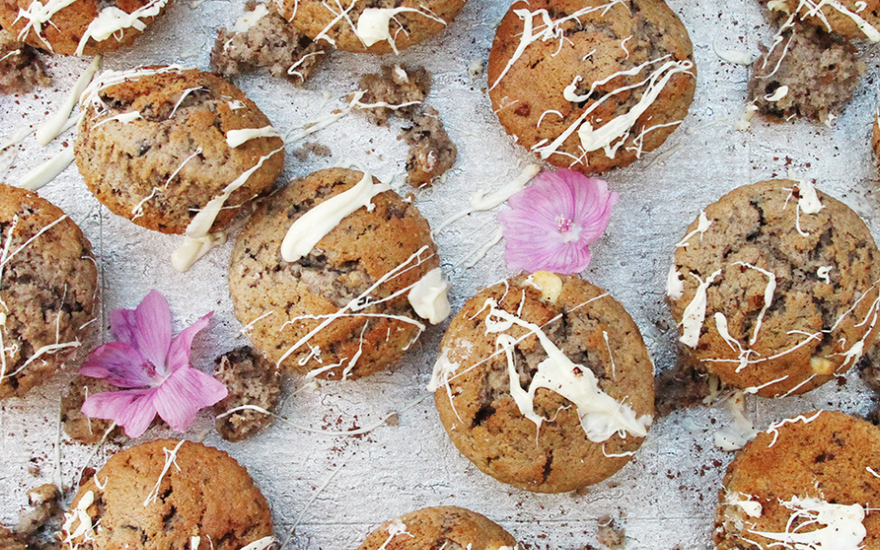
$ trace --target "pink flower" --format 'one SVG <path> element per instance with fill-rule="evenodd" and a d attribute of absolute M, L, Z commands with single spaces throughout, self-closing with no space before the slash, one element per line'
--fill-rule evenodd
<path fill-rule="evenodd" d="M 167 302 L 160 292 L 152 290 L 134 310 L 120 309 L 111 312 L 110 323 L 112 332 L 117 341 L 105 344 L 94 350 L 80 369 L 81 374 L 88 377 L 101 378 L 120 388 L 138 388 L 96 394 L 89 397 L 82 406 L 82 412 L 89 417 L 112 420 L 124 427 L 127 436 L 134 438 L 144 433 L 157 413 L 175 430 L 184 432 L 200 409 L 214 404 L 226 397 L 227 391 L 224 385 L 212 377 L 190 366 L 190 349 L 194 336 L 206 327 L 213 312 L 206 315 L 172 339 L 171 330 L 171 313 Z"/>
<path fill-rule="evenodd" d="M 544 270 L 565 274 L 578 273 L 586 268 L 591 258 L 588 246 L 597 241 L 607 227 L 612 208 L 619 198 L 617 193 L 608 191 L 606 182 L 566 169 L 561 169 L 556 173 L 545 171 L 540 174 L 533 185 L 513 195 L 509 200 L 510 209 L 499 212 L 498 217 L 501 224 L 506 242 L 505 258 L 509 269 L 531 272 Z"/>

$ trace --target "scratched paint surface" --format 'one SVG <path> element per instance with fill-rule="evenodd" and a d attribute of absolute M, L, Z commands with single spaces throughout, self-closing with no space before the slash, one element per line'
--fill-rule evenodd
<path fill-rule="evenodd" d="M 289 549 L 354 549 L 369 531 L 392 517 L 429 505 L 459 505 L 478 511 L 499 522 L 531 548 L 574 550 L 596 543 L 597 519 L 608 513 L 626 528 L 629 549 L 710 548 L 714 509 L 722 473 L 733 456 L 712 447 L 716 430 L 733 426 L 733 415 L 723 406 L 695 408 L 658 421 L 633 461 L 614 477 L 579 494 L 535 495 L 506 487 L 476 470 L 448 441 L 425 389 L 445 325 L 430 328 L 397 370 L 355 382 L 325 383 L 318 389 L 303 389 L 304 379 L 290 380 L 282 413 L 295 425 L 334 430 L 367 427 L 393 410 L 402 410 L 396 425 L 382 425 L 363 437 L 327 438 L 279 422 L 250 441 L 232 445 L 219 438 L 205 412 L 186 435 L 223 448 L 247 466 L 272 504 L 279 539 L 299 520 Z M 754 0 L 670 0 L 692 34 L 699 77 L 696 98 L 688 117 L 665 145 L 629 168 L 605 176 L 621 197 L 606 234 L 593 249 L 593 263 L 583 275 L 622 302 L 638 323 L 660 371 L 674 364 L 675 331 L 662 299 L 673 248 L 701 208 L 737 186 L 787 174 L 788 167 L 856 210 L 876 234 L 880 220 L 874 189 L 878 179 L 868 140 L 879 93 L 865 84 L 832 129 L 802 121 L 774 125 L 756 118 L 749 133 L 732 129 L 744 108 L 748 69 L 718 59 L 712 45 L 757 55 L 759 42 L 768 43 L 773 35 Z M 106 313 L 117 307 L 134 307 L 151 287 L 163 291 L 172 306 L 177 330 L 213 309 L 212 327 L 196 339 L 194 365 L 208 370 L 217 354 L 246 342 L 234 317 L 225 279 L 231 244 L 214 251 L 181 276 L 168 261 L 180 238 L 151 233 L 109 213 L 89 194 L 73 166 L 41 191 L 81 226 L 93 244 L 102 274 L 103 338 L 107 338 Z M 494 189 L 512 180 L 531 159 L 506 136 L 491 111 L 484 72 L 472 81 L 468 70 L 475 62 L 486 61 L 494 30 L 508 3 L 472 0 L 445 34 L 401 54 L 401 63 L 424 66 L 434 73 L 434 88 L 428 102 L 440 112 L 459 151 L 459 161 L 444 183 L 416 194 L 416 202 L 433 226 L 468 206 L 470 196 L 479 189 Z M 23 398 L 0 403 L 0 488 L 0 522 L 13 523 L 30 487 L 56 479 L 54 452 L 59 397 L 71 374 L 67 372 Z M 344 107 L 343 95 L 356 89 L 359 75 L 396 59 L 335 53 L 303 89 L 256 74 L 238 81 L 282 132 Z M 240 3 L 208 0 L 197 6 L 181 0 L 132 48 L 106 57 L 106 68 L 126 69 L 138 64 L 180 63 L 207 69 L 208 46 L 218 26 L 231 26 L 239 14 Z M 328 145 L 334 156 L 298 162 L 291 153 L 303 143 L 289 143 L 285 177 L 296 177 L 344 161 L 354 161 L 387 182 L 401 182 L 406 155 L 405 143 L 397 140 L 398 121 L 390 129 L 377 127 L 353 114 L 305 140 Z M 494 213 L 477 213 L 453 224 L 437 237 L 445 269 L 454 286 L 451 298 L 454 311 L 479 288 L 510 275 L 503 263 L 503 245 L 497 245 L 473 268 L 453 267 L 486 241 L 497 227 Z M 746 413 L 760 429 L 783 417 L 825 406 L 862 414 L 870 408 L 870 394 L 852 372 L 844 385 L 830 384 L 806 396 L 772 402 L 748 396 Z M 87 62 L 75 59 L 52 59 L 55 87 L 16 97 L 0 97 L 0 143 L 25 126 L 38 124 L 59 104 Z M 38 163 L 73 143 L 71 133 L 42 148 L 31 139 L 0 156 L 0 180 L 13 183 Z M 72 484 L 93 449 L 62 440 L 60 466 L 65 484 Z M 117 447 L 106 445 L 88 464 L 99 466 Z M 869 56 L 870 74 L 878 74 L 878 61 Z M 155 428 L 144 439 L 171 434 Z"/>

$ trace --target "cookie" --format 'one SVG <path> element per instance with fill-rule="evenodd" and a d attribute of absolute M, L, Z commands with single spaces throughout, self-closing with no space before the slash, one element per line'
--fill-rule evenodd
<path fill-rule="evenodd" d="M 238 237 L 230 261 L 229 286 L 236 314 L 257 351 L 285 370 L 322 378 L 353 379 L 382 370 L 396 363 L 418 338 L 428 321 L 439 322 L 448 312 L 444 284 L 440 281 L 439 260 L 428 224 L 415 207 L 365 173 L 343 169 L 322 170 L 294 182 L 265 202 Z M 296 238 L 297 247 L 312 237 L 317 238 L 301 249 L 296 256 L 285 261 L 284 243 Z M 339 213 L 340 202 L 352 205 L 351 214 Z M 329 225 L 321 223 L 338 215 Z"/>
<path fill-rule="evenodd" d="M 404 515 L 384 524 L 371 533 L 361 545 L 359 550 L 484 550 L 514 550 L 517 546 L 516 540 L 500 526 L 482 515 L 460 507 L 446 506 L 424 508 Z"/>
<path fill-rule="evenodd" d="M 684 119 L 694 96 L 696 77 L 691 41 L 683 24 L 662 0 L 627 0 L 609 3 L 603 0 L 518 0 L 511 7 L 498 27 L 489 57 L 488 78 L 491 102 L 501 124 L 522 145 L 551 164 L 593 174 L 628 165 L 645 153 L 659 147 Z"/>
<path fill-rule="evenodd" d="M 0 315 L 0 337 L 4 351 L 0 365 L 0 398 L 25 395 L 31 388 L 43 383 L 75 356 L 85 334 L 84 328 L 92 321 L 97 301 L 97 270 L 90 243 L 76 224 L 61 210 L 32 192 L 0 184 L 0 301 L 4 306 Z"/>
<path fill-rule="evenodd" d="M 777 16 L 784 17 L 789 21 L 798 20 L 829 33 L 833 33 L 849 39 L 867 39 L 874 43 L 880 41 L 880 0 L 770 0 L 767 5 L 772 12 L 778 12 Z"/>
<path fill-rule="evenodd" d="M 796 24 L 781 31 L 769 50 L 763 48 L 763 52 L 752 65 L 752 75 L 749 82 L 749 95 L 753 104 L 764 114 L 785 119 L 798 115 L 817 121 L 830 124 L 850 100 L 867 68 L 854 47 L 839 36 L 827 33 L 822 30 Z"/>
<path fill-rule="evenodd" d="M 839 412 L 816 411 L 776 423 L 745 446 L 728 467 L 719 496 L 714 539 L 719 550 L 774 548 L 880 549 L 880 464 L 880 429 L 869 423 Z"/>
<path fill-rule="evenodd" d="M 116 50 L 125 45 L 130 45 L 166 8 L 171 0 L 76 0 L 72 1 L 58 0 L 0 0 L 0 27 L 12 32 L 29 45 L 63 55 L 82 55 L 91 56 Z"/>
<path fill-rule="evenodd" d="M 274 3 L 261 4 L 250 0 L 245 7 L 245 11 L 231 29 L 220 29 L 211 54 L 211 71 L 224 77 L 230 78 L 257 68 L 266 68 L 273 77 L 285 77 L 297 86 L 301 86 L 314 70 L 322 63 L 329 51 L 329 45 L 314 42 L 291 27 L 285 19 L 278 14 Z"/>
<path fill-rule="evenodd" d="M 271 411 L 278 405 L 280 394 L 280 376 L 276 367 L 248 346 L 241 346 L 215 359 L 215 376 L 229 391 L 228 396 L 213 406 L 214 413 L 217 417 L 215 427 L 222 437 L 229 441 L 240 441 L 253 435 L 272 423 L 274 417 L 262 411 Z M 229 410 L 246 407 L 230 413 Z M 258 407 L 260 410 L 247 407 Z"/>
<path fill-rule="evenodd" d="M 525 490 L 548 493 L 569 491 L 602 481 L 622 468 L 639 448 L 653 419 L 653 365 L 637 327 L 625 310 L 607 292 L 576 277 L 540 272 L 529 276 L 521 275 L 485 289 L 469 300 L 453 320 L 444 337 L 430 386 L 442 422 L 454 445 L 481 470 L 503 482 Z"/>
<path fill-rule="evenodd" d="M 675 320 L 679 325 L 682 359 L 695 367 L 716 374 L 723 383 L 766 397 L 807 392 L 851 368 L 875 340 L 880 280 L 880 257 L 868 228 L 850 208 L 802 181 L 772 180 L 737 188 L 701 212 L 677 247 L 667 282 L 667 300 Z"/>
<path fill-rule="evenodd" d="M 197 237 L 224 227 L 242 205 L 269 189 L 283 168 L 284 157 L 283 142 L 265 115 L 239 89 L 213 74 L 171 66 L 142 68 L 124 72 L 105 71 L 84 94 L 81 120 L 75 145 L 76 163 L 90 191 L 113 212 L 148 229 Z"/>
<path fill-rule="evenodd" d="M 103 550 L 125 548 L 151 550 L 191 549 L 196 550 L 239 550 L 252 543 L 264 550 L 271 544 L 273 530 L 268 503 L 244 468 L 226 453 L 199 443 L 168 439 L 144 443 L 115 454 L 90 480 L 80 487 L 65 518 L 62 536 L 64 549 Z"/>
<path fill-rule="evenodd" d="M 466 0 L 376 0 L 366 3 L 355 0 L 344 0 L 332 4 L 319 0 L 276 0 L 279 11 L 296 29 L 318 43 L 326 43 L 345 51 L 377 54 L 396 53 L 445 30 L 465 5 Z"/>

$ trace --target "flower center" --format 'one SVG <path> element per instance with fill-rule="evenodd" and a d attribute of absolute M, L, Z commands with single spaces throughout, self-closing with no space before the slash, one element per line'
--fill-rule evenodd
<path fill-rule="evenodd" d="M 579 240 L 580 228 L 574 225 L 572 220 L 566 218 L 562 215 L 558 215 L 555 220 L 558 232 L 561 234 L 563 243 L 575 242 Z"/>

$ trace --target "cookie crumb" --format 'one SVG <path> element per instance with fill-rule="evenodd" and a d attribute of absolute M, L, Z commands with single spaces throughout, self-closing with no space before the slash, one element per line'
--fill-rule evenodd
<path fill-rule="evenodd" d="M 216 371 L 214 376 L 227 387 L 229 394 L 226 398 L 214 406 L 214 413 L 218 416 L 243 405 L 252 405 L 271 412 L 278 404 L 280 393 L 280 377 L 276 367 L 249 346 L 242 346 L 222 355 L 215 360 Z M 216 420 L 215 425 L 221 436 L 228 441 L 240 441 L 253 435 L 272 423 L 273 417 L 258 410 L 247 409 L 240 410 Z"/>
<path fill-rule="evenodd" d="M 866 64 L 859 58 L 856 48 L 844 39 L 820 29 L 797 24 L 782 33 L 783 41 L 771 50 L 761 45 L 762 53 L 753 64 L 753 73 L 749 82 L 749 95 L 762 114 L 780 118 L 799 116 L 829 124 L 850 100 L 867 68 Z"/>
<path fill-rule="evenodd" d="M 211 71 L 226 78 L 231 78 L 245 72 L 265 67 L 272 76 L 286 78 L 297 86 L 302 86 L 313 70 L 317 68 L 329 52 L 328 48 L 313 41 L 299 32 L 276 12 L 275 3 L 263 4 L 251 1 L 245 5 L 245 13 L 231 30 L 224 28 L 220 28 L 211 56 Z"/>
<path fill-rule="evenodd" d="M 29 506 L 21 511 L 18 524 L 13 528 L 13 535 L 18 542 L 24 544 L 29 550 L 45 550 L 58 547 L 59 543 L 55 540 L 54 535 L 60 530 L 63 518 L 60 505 L 61 493 L 55 484 L 45 484 L 28 491 Z"/>
<path fill-rule="evenodd" d="M 430 91 L 432 79 L 431 73 L 421 66 L 414 69 L 408 69 L 398 65 L 391 66 L 386 65 L 381 67 L 381 74 L 366 74 L 362 76 L 359 82 L 360 89 L 366 92 L 360 101 L 365 104 L 385 103 L 389 105 L 400 105 L 413 102 L 418 103 L 405 107 L 399 108 L 395 110 L 387 107 L 378 107 L 361 110 L 365 115 L 378 125 L 387 125 L 389 115 L 394 114 L 410 119 L 417 111 L 419 106 L 423 103 Z"/>
<path fill-rule="evenodd" d="M 0 527 L 0 550 L 27 550 L 27 546 L 16 539 L 11 531 L 1 526 Z"/>
<path fill-rule="evenodd" d="M 406 166 L 408 183 L 414 187 L 418 187 L 428 184 L 433 180 L 447 172 L 453 165 L 457 157 L 457 148 L 451 141 L 436 110 L 426 105 L 412 116 L 413 126 L 403 132 L 404 139 L 410 146 Z"/>
<path fill-rule="evenodd" d="M 694 368 L 690 365 L 680 361 L 675 366 L 660 373 L 657 377 L 655 383 L 655 413 L 657 418 L 661 418 L 681 408 L 687 408 L 702 403 L 710 394 L 709 375 Z"/>
<path fill-rule="evenodd" d="M 44 64 L 38 50 L 18 40 L 15 35 L 8 31 L 0 29 L 0 94 L 25 93 L 38 86 L 43 87 L 48 86 L 52 80 L 46 71 Z"/>
<path fill-rule="evenodd" d="M 599 518 L 598 535 L 598 542 L 611 550 L 623 550 L 625 547 L 625 529 L 621 528 L 617 528 L 615 520 L 607 515 Z"/>
<path fill-rule="evenodd" d="M 305 144 L 301 147 L 293 151 L 294 156 L 301 162 L 305 162 L 310 155 L 321 157 L 330 157 L 332 154 L 330 148 L 322 144 L 315 142 Z"/>

